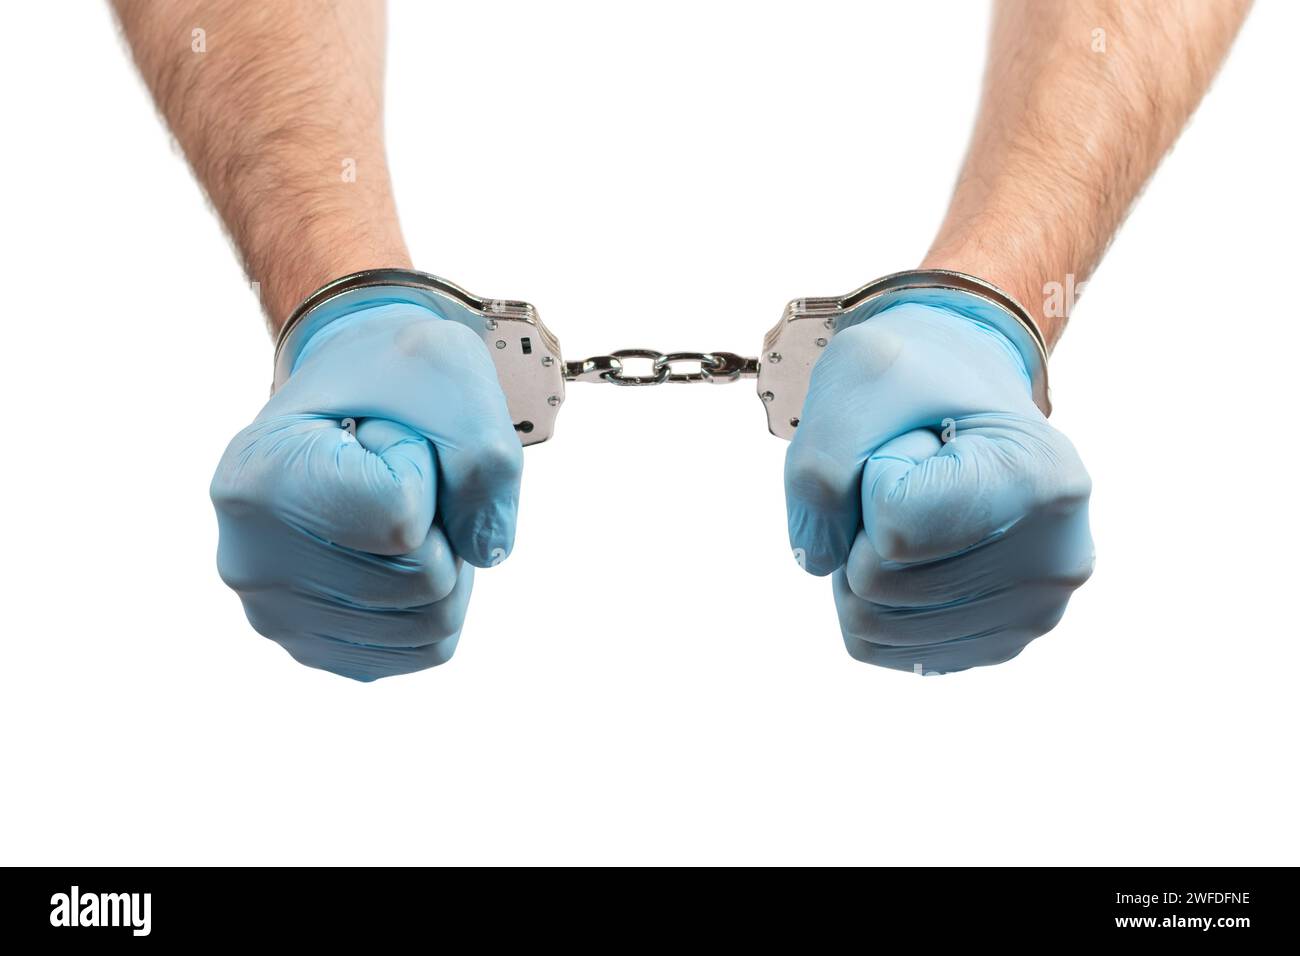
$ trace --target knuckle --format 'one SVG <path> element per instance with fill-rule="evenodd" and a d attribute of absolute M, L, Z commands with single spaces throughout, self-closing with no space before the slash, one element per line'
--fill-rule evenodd
<path fill-rule="evenodd" d="M 856 546 L 852 549 L 845 567 L 845 578 L 853 593 L 865 600 L 885 603 L 883 599 L 888 597 L 887 590 L 883 585 L 880 558 L 873 547 Z"/>
<path fill-rule="evenodd" d="M 871 541 L 882 559 L 901 564 L 909 564 L 945 557 L 978 543 L 986 534 L 997 526 L 992 505 L 986 497 L 955 495 L 939 490 L 913 487 L 903 489 L 906 493 L 879 503 L 871 515 Z"/>
<path fill-rule="evenodd" d="M 827 372 L 842 366 L 858 381 L 870 381 L 881 377 L 893 367 L 903 353 L 905 340 L 885 323 L 877 321 L 866 321 L 853 326 L 836 335 L 830 344 L 835 351 L 828 350 Z"/>
<path fill-rule="evenodd" d="M 412 358 L 434 362 L 445 361 L 448 350 L 460 351 L 483 346 L 479 336 L 466 326 L 456 321 L 431 316 L 421 315 L 417 320 L 404 325 L 397 332 L 396 343 L 401 354 Z"/>
<path fill-rule="evenodd" d="M 510 486 L 518 483 L 522 475 L 523 465 L 522 446 L 513 432 L 508 435 L 491 434 L 481 437 L 469 462 L 466 478 L 470 483 L 493 487 Z"/>
<path fill-rule="evenodd" d="M 429 530 L 424 520 L 425 512 L 422 489 L 412 482 L 396 482 L 381 498 L 379 504 L 379 530 L 383 544 L 389 548 L 391 553 L 404 554 L 417 550 L 423 542 Z"/>
<path fill-rule="evenodd" d="M 1092 491 L 1092 479 L 1072 442 L 1061 432 L 1044 423 L 1045 434 L 1039 447 L 1038 459 L 1046 463 L 1045 497 L 1048 503 L 1061 508 L 1077 507 L 1087 503 Z"/>
<path fill-rule="evenodd" d="M 457 321 L 447 319 L 436 323 L 437 329 L 435 334 L 440 335 L 445 342 L 453 343 L 462 348 L 477 351 L 485 348 L 479 334 L 469 327 Z"/>
<path fill-rule="evenodd" d="M 792 452 L 787 461 L 786 474 L 786 484 L 788 496 L 817 511 L 834 511 L 842 507 L 845 500 L 857 494 L 857 477 L 847 474 L 831 457 L 815 449 L 803 449 L 796 453 Z"/>
<path fill-rule="evenodd" d="M 1092 576 L 1095 562 L 1091 553 L 1087 559 L 1070 568 L 1058 573 L 1051 578 L 1050 582 L 1065 589 L 1069 593 L 1083 586 Z"/>
<path fill-rule="evenodd" d="M 411 574 L 406 582 L 407 599 L 411 607 L 430 605 L 442 601 L 448 597 L 455 588 L 458 578 L 458 572 L 455 563 L 442 561 L 430 561 L 422 564 Z"/>
<path fill-rule="evenodd" d="M 251 445 L 244 431 L 232 439 L 216 468 L 209 486 L 210 497 L 218 512 L 226 511 L 238 513 L 254 507 L 262 496 L 265 472 L 260 455 L 246 453 Z"/>
<path fill-rule="evenodd" d="M 500 388 L 492 353 L 478 332 L 466 325 L 451 319 L 426 321 L 416 334 L 419 345 L 411 354 L 428 366 L 452 370 L 460 382 L 472 392 L 476 387 Z"/>
<path fill-rule="evenodd" d="M 399 356 L 418 370 L 442 370 L 455 375 L 462 384 L 484 383 L 497 386 L 497 378 L 492 356 L 478 333 L 460 322 L 450 319 L 427 317 L 403 326 L 397 331 L 395 342 Z"/>
<path fill-rule="evenodd" d="M 900 598 L 895 579 L 885 572 L 877 565 L 870 568 L 846 568 L 847 581 L 852 592 L 864 601 L 882 605 L 893 605 L 899 602 Z"/>
<path fill-rule="evenodd" d="M 265 556 L 265 540 L 256 533 L 249 534 L 248 524 L 229 515 L 218 513 L 218 542 L 216 562 L 219 578 L 231 589 L 242 594 L 264 588 L 272 582 Z"/>
<path fill-rule="evenodd" d="M 1080 462 L 1078 467 L 1071 470 L 1068 478 L 1065 484 L 1063 497 L 1072 504 L 1079 506 L 1083 505 L 1090 499 L 1092 488 L 1092 479 Z"/>
<path fill-rule="evenodd" d="M 1067 602 L 1063 600 L 1043 610 L 1031 620 L 1025 630 L 1031 640 L 1046 634 L 1055 628 L 1062 619 L 1067 608 Z"/>
<path fill-rule="evenodd" d="M 861 640 L 876 641 L 886 636 L 886 625 L 877 607 L 869 601 L 862 599 L 840 613 L 840 622 L 843 633 Z"/>
<path fill-rule="evenodd" d="M 461 629 L 464 622 L 466 607 L 462 602 L 441 601 L 428 609 L 426 623 L 428 630 L 428 636 L 435 642 L 444 641 L 456 635 Z"/>
<path fill-rule="evenodd" d="M 217 566 L 219 577 L 227 587 L 237 592 L 253 589 L 260 583 L 255 576 L 245 561 L 233 559 L 223 541 L 218 547 Z"/>
<path fill-rule="evenodd" d="M 882 559 L 905 564 L 919 559 L 929 549 L 922 544 L 922 537 L 914 524 L 905 520 L 901 520 L 901 515 L 877 519 L 873 532 L 872 543 Z"/>

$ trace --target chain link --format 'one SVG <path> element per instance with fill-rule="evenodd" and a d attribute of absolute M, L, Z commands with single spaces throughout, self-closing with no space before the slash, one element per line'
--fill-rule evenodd
<path fill-rule="evenodd" d="M 565 377 L 567 381 L 598 382 L 635 387 L 665 384 L 730 383 L 742 378 L 757 377 L 759 360 L 729 352 L 679 352 L 665 353 L 649 349 L 623 349 L 581 360 L 565 363 Z M 633 363 L 644 363 L 645 371 L 639 374 L 629 370 L 629 361 Z"/>

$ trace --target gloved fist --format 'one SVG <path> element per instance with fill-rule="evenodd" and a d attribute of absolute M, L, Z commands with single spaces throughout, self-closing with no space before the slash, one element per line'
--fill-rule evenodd
<path fill-rule="evenodd" d="M 963 292 L 944 293 L 944 299 L 896 304 L 835 335 L 814 368 L 799 427 L 787 453 L 785 474 L 790 542 L 802 564 L 814 575 L 833 573 L 834 594 L 846 647 L 855 659 L 903 670 L 946 672 L 1006 661 L 1059 622 L 1071 593 L 1089 577 L 1094 557 L 1086 513 L 1091 481 L 1070 441 L 1050 426 L 1032 398 L 1027 361 L 1007 337 L 963 308 Z"/>
<path fill-rule="evenodd" d="M 210 488 L 219 523 L 218 566 L 223 580 L 239 594 L 252 627 L 281 645 L 301 663 L 364 681 L 434 666 L 450 659 L 460 635 L 476 567 L 499 563 L 513 546 L 523 456 L 490 355 L 475 332 L 422 306 L 397 302 L 364 307 L 335 319 L 309 337 L 294 360 L 292 373 L 255 420 L 228 445 Z"/>

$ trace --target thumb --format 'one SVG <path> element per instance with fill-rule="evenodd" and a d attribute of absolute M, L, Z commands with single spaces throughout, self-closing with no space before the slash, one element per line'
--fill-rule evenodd
<path fill-rule="evenodd" d="M 472 424 L 461 430 L 443 433 L 435 447 L 441 480 L 437 510 L 453 551 L 470 564 L 486 568 L 499 563 L 510 553 L 514 542 L 523 460 L 522 447 L 504 409 L 504 399 L 497 398 L 502 409 L 480 428 Z"/>
<path fill-rule="evenodd" d="M 339 496 L 331 517 L 335 531 L 330 541 L 371 553 L 389 555 L 409 554 L 421 546 L 433 522 L 436 476 L 431 447 L 422 436 L 397 423 L 373 417 L 355 425 L 355 436 L 342 426 L 332 432 L 330 441 L 317 443 L 312 449 L 318 455 L 331 454 L 336 463 L 334 489 Z M 324 484 L 324 490 L 328 495 L 331 483 Z"/>
<path fill-rule="evenodd" d="M 413 518 L 422 519 L 424 510 L 429 511 L 429 521 L 412 530 L 426 536 L 431 525 L 437 484 L 437 476 L 430 444 L 423 436 L 401 424 L 381 418 L 367 418 L 354 425 L 355 441 L 364 449 L 380 459 L 388 468 L 397 482 L 409 488 L 411 496 L 418 497 L 418 514 L 413 514 Z"/>
<path fill-rule="evenodd" d="M 962 552 L 1011 527 L 1029 512 L 1044 468 L 1034 453 L 1034 439 L 1007 425 L 959 426 L 956 436 L 945 444 L 930 430 L 914 430 L 884 444 L 869 457 L 865 465 L 862 488 L 863 527 L 875 550 L 886 559 L 907 564 L 935 560 Z"/>
<path fill-rule="evenodd" d="M 786 454 L 784 478 L 785 483 L 789 540 L 797 561 L 807 572 L 820 576 L 830 574 L 846 561 L 861 523 L 861 462 L 850 455 L 839 455 L 815 442 L 801 442 L 797 433 Z"/>
<path fill-rule="evenodd" d="M 398 402 L 405 422 L 432 442 L 438 470 L 437 515 L 454 553 L 473 566 L 488 567 L 497 564 L 510 554 L 514 541 L 524 455 L 491 356 L 477 335 L 466 327 L 452 322 L 425 323 L 406 331 L 401 349 L 413 361 L 409 381 Z"/>

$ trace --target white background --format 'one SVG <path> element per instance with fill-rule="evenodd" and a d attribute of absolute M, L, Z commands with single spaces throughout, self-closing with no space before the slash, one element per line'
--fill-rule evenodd
<path fill-rule="evenodd" d="M 784 443 L 768 435 L 753 387 L 638 390 L 572 386 L 553 442 L 528 450 L 517 550 L 505 565 L 480 575 L 458 656 L 445 667 L 366 686 L 302 667 L 253 631 L 215 572 L 216 527 L 206 487 L 225 442 L 260 409 L 270 378 L 271 344 L 226 242 L 133 75 L 105 7 L 93 2 L 9 6 L 0 65 L 6 96 L 4 232 L 3 656 L 0 660 L 0 859 L 6 863 L 1209 863 L 1297 863 L 1296 384 L 1295 4 L 1265 0 L 1205 103 L 1116 242 L 1053 361 L 1054 423 L 1073 438 L 1093 473 L 1097 568 L 1058 628 L 1005 666 L 924 679 L 854 663 L 843 650 L 828 581 L 802 575 L 787 549 L 781 471 Z M 839 293 L 918 260 L 938 223 L 974 117 L 987 12 L 977 3 L 398 4 L 391 15 L 389 141 L 400 206 L 416 263 L 484 295 L 532 300 L 573 357 L 627 346 L 755 352 L 788 298 Z"/>

